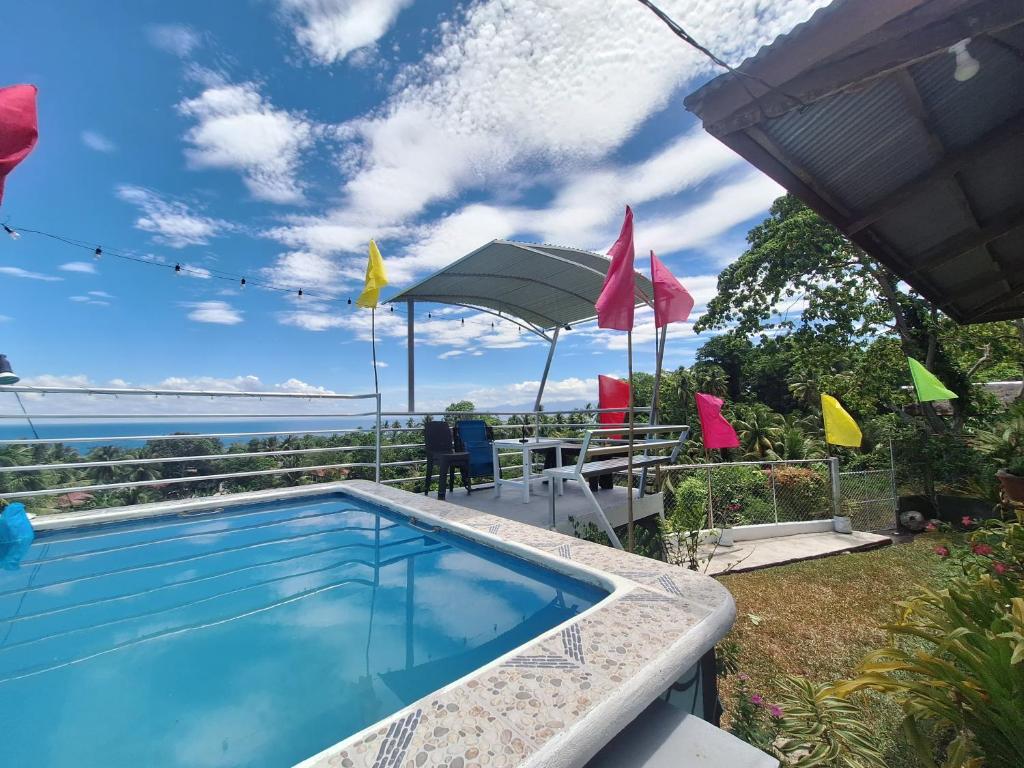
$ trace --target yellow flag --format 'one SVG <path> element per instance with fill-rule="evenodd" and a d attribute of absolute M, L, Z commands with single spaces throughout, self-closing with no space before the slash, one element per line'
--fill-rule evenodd
<path fill-rule="evenodd" d="M 825 431 L 826 442 L 831 444 L 852 447 L 860 447 L 862 442 L 862 434 L 856 422 L 834 397 L 822 393 L 821 398 L 822 413 Z"/>
<path fill-rule="evenodd" d="M 378 304 L 380 289 L 388 284 L 383 259 L 374 239 L 369 242 L 369 258 L 366 272 L 364 289 L 357 299 L 356 304 L 361 307 L 368 308 L 375 308 Z"/>

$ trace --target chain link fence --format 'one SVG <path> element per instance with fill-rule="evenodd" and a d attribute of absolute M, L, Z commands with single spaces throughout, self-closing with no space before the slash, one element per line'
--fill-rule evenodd
<path fill-rule="evenodd" d="M 713 528 L 826 519 L 833 517 L 833 496 L 829 462 L 824 460 L 733 462 L 681 465 L 661 468 L 665 494 L 665 513 L 687 520 L 694 519 L 700 509 L 704 511 L 707 527 Z"/>
<path fill-rule="evenodd" d="M 854 529 L 868 531 L 895 528 L 897 516 L 897 502 L 893 468 L 838 472 L 838 459 L 760 462 L 735 462 L 677 465 L 661 469 L 665 499 L 665 514 L 688 528 L 698 521 L 703 527 L 716 528 L 831 519 L 838 509 L 851 517 Z"/>
<path fill-rule="evenodd" d="M 844 513 L 851 517 L 853 529 L 866 531 L 894 529 L 897 522 L 897 500 L 893 469 L 879 469 L 875 470 L 840 472 L 840 497 Z"/>

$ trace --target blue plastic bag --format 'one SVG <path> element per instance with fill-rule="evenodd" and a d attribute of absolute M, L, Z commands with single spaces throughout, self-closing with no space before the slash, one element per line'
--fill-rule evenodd
<path fill-rule="evenodd" d="M 34 538 L 34 530 L 28 517 L 23 503 L 11 503 L 0 511 L 0 544 L 28 541 L 31 542 Z"/>
<path fill-rule="evenodd" d="M 22 503 L 12 503 L 0 511 L 0 566 L 5 570 L 17 570 L 22 559 L 28 551 L 34 539 L 34 530 Z"/>

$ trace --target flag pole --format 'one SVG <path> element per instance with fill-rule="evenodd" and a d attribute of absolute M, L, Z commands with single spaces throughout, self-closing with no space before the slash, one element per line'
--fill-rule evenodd
<path fill-rule="evenodd" d="M 627 464 L 628 490 L 627 503 L 628 525 L 627 547 L 629 552 L 634 552 L 634 516 L 633 493 L 633 455 L 634 421 L 633 367 L 632 333 L 630 329 L 627 333 L 627 343 L 629 392 Z"/>
<path fill-rule="evenodd" d="M 378 369 L 377 365 L 375 341 L 375 313 L 376 305 L 371 308 L 371 344 L 374 379 L 375 389 L 374 387 L 375 394 L 379 394 Z"/>

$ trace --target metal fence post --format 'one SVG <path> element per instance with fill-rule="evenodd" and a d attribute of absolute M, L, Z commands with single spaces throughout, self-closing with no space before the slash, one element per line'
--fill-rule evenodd
<path fill-rule="evenodd" d="M 380 484 L 381 476 L 381 444 L 382 440 L 381 431 L 381 394 L 378 392 L 375 399 L 376 408 L 375 423 L 375 482 Z"/>
<path fill-rule="evenodd" d="M 838 465 L 838 458 L 834 457 L 828 458 L 831 484 L 833 513 L 834 517 L 841 517 L 840 493 L 841 495 L 839 470 Z"/>
<path fill-rule="evenodd" d="M 890 437 L 889 441 L 890 455 L 890 470 L 891 488 L 894 506 L 898 518 L 898 498 L 899 500 L 896 478 L 896 473 L 894 455 L 893 441 Z"/>
<path fill-rule="evenodd" d="M 775 462 L 769 464 L 770 470 L 770 475 L 772 494 L 773 501 L 774 519 L 775 523 L 779 524 L 779 519 L 777 499 L 775 473 Z"/>

